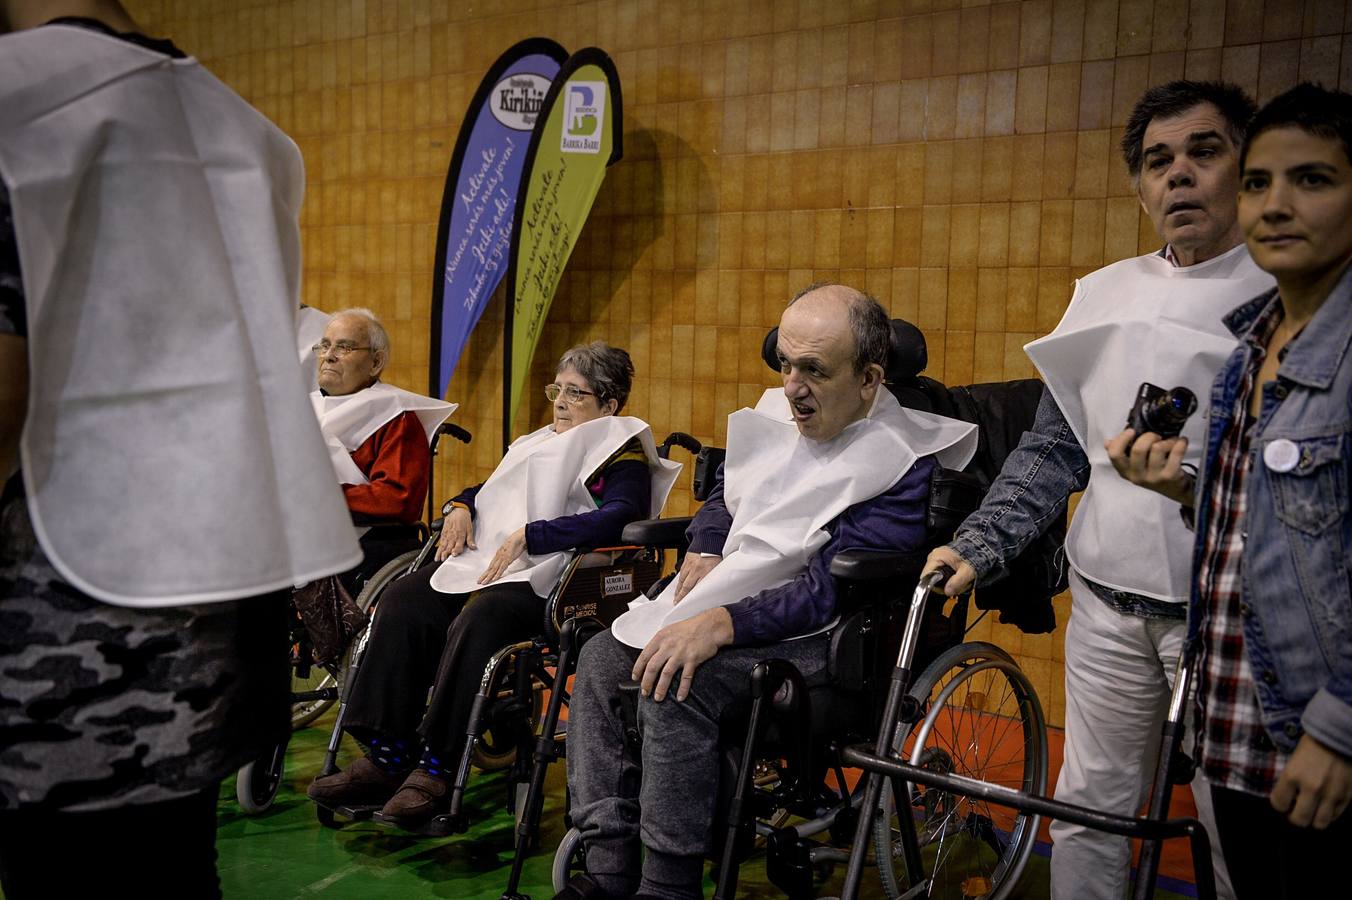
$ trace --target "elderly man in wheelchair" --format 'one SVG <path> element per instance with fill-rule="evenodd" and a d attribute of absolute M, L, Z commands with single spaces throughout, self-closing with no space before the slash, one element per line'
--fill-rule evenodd
<path fill-rule="evenodd" d="M 448 503 L 435 554 L 438 565 L 425 565 L 392 582 L 379 598 L 368 645 L 343 709 L 342 727 L 362 745 L 366 754 L 342 772 L 318 777 L 308 794 L 325 808 L 381 807 L 376 820 L 418 832 L 449 809 L 457 762 L 462 758 L 482 672 L 504 645 L 537 636 L 545 616 L 545 602 L 568 565 L 571 549 L 615 545 L 627 523 L 658 514 L 681 467 L 659 457 L 647 423 L 619 415 L 630 393 L 634 371 L 628 353 L 598 341 L 569 349 L 559 361 L 554 381 L 544 389 L 553 413 L 552 424 L 514 442 L 488 481 L 464 491 Z"/>
<path fill-rule="evenodd" d="M 409 392 L 379 381 L 390 360 L 390 341 L 382 324 L 370 310 L 355 308 L 333 313 L 319 340 L 312 348 L 316 360 L 318 389 L 310 397 L 363 550 L 363 563 L 339 577 L 349 594 L 356 597 L 363 582 L 390 560 L 422 543 L 421 516 L 431 471 L 430 440 L 442 422 L 454 412 L 456 405 Z"/>
<path fill-rule="evenodd" d="M 832 559 L 844 550 L 921 548 L 931 476 L 936 465 L 961 468 L 975 449 L 974 426 L 902 408 L 882 383 L 893 329 L 877 301 L 847 286 L 814 285 L 797 294 L 783 314 L 776 347 L 785 388 L 767 392 L 756 408 L 730 416 L 724 479 L 690 525 L 690 549 L 677 579 L 657 599 L 636 606 L 583 648 L 570 710 L 568 769 L 573 818 L 585 845 L 586 872 L 573 878 L 560 897 L 700 897 L 703 863 L 713 847 L 720 764 L 720 719 L 728 708 L 748 697 L 750 671 L 769 657 L 789 661 L 810 680 L 823 678 L 830 650 L 825 630 L 837 615 L 836 587 L 830 573 Z M 616 685 L 638 680 L 637 720 L 641 760 L 626 749 L 626 728 Z"/>

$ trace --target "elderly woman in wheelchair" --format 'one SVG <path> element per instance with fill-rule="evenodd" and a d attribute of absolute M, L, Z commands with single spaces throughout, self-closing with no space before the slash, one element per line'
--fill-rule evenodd
<path fill-rule="evenodd" d="M 554 382 L 544 389 L 554 414 L 552 424 L 514 442 L 490 479 L 450 500 L 435 553 L 435 561 L 393 582 L 380 596 L 365 656 L 346 699 L 342 725 L 366 753 L 342 772 L 317 778 L 307 793 L 323 807 L 381 807 L 378 819 L 415 831 L 447 809 L 455 767 L 463 752 L 472 707 L 485 665 L 502 646 L 539 634 L 548 596 L 568 562 L 567 550 L 615 545 L 627 523 L 658 514 L 680 467 L 659 458 L 648 426 L 639 419 L 619 416 L 631 389 L 634 370 L 627 352 L 598 342 L 569 349 L 559 361 Z"/>

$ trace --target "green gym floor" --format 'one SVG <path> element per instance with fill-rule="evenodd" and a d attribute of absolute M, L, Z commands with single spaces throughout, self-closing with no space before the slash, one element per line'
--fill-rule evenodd
<path fill-rule="evenodd" d="M 371 823 L 350 824 L 337 830 L 321 827 L 303 790 L 319 769 L 333 714 L 296 733 L 289 748 L 284 779 L 274 806 L 262 815 L 243 815 L 236 801 L 233 776 L 223 786 L 219 810 L 219 867 L 225 898 L 306 898 L 318 895 L 333 898 L 412 897 L 480 898 L 498 900 L 505 885 L 512 857 L 513 819 L 503 806 L 505 790 L 501 776 L 475 774 L 467 796 L 467 808 L 479 811 L 478 823 L 465 834 L 443 839 L 421 839 Z M 550 870 L 552 851 L 562 837 L 563 766 L 557 765 L 551 769 L 541 849 L 527 861 L 522 891 L 536 900 L 551 897 Z M 1015 898 L 1033 900 L 1048 897 L 1048 864 L 1043 845 L 1029 863 Z M 740 897 L 769 898 L 781 895 L 765 878 L 763 864 L 754 858 L 742 868 Z M 819 896 L 838 894 L 844 867 L 837 867 L 832 878 L 820 886 Z M 864 897 L 882 897 L 877 881 L 867 885 Z M 1187 895 L 1160 890 L 1159 900 L 1176 900 Z M 357 751 L 348 742 L 340 759 L 341 766 Z"/>

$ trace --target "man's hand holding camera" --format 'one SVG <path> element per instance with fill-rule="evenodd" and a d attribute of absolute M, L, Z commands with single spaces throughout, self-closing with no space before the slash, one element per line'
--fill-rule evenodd
<path fill-rule="evenodd" d="M 1197 407 L 1196 397 L 1188 388 L 1179 386 L 1167 391 L 1147 382 L 1140 386 L 1128 417 L 1126 430 L 1104 442 L 1109 458 L 1117 472 L 1132 483 L 1156 492 L 1185 506 L 1193 505 L 1194 475 L 1184 468 L 1184 458 L 1188 445 L 1187 439 L 1180 436 L 1184 424 Z"/>
<path fill-rule="evenodd" d="M 1138 436 L 1135 430 L 1128 428 L 1104 443 L 1111 462 L 1120 475 L 1135 484 L 1161 494 L 1185 506 L 1193 505 L 1194 476 L 1182 466 L 1189 440 L 1181 436 L 1166 438 L 1152 432 L 1147 432 Z"/>

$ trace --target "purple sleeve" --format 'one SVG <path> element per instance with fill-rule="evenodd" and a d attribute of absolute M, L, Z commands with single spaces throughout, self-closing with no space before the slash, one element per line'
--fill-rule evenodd
<path fill-rule="evenodd" d="M 830 537 L 825 547 L 809 561 L 807 569 L 787 584 L 755 594 L 727 607 L 732 619 L 734 634 L 733 646 L 764 645 L 811 632 L 826 625 L 836 614 L 836 585 L 830 573 L 831 560 L 842 550 L 887 550 L 908 551 L 922 548 L 926 535 L 926 517 L 931 475 L 936 465 L 934 457 L 922 457 L 890 490 L 868 501 L 851 506 L 827 527 Z"/>
<path fill-rule="evenodd" d="M 483 483 L 465 489 L 460 493 L 447 502 L 458 503 L 462 503 L 467 506 L 473 519 L 475 512 L 475 499 L 479 490 L 483 487 Z"/>
<path fill-rule="evenodd" d="M 689 552 L 721 554 L 731 527 L 732 517 L 725 506 L 723 489 L 724 467 L 721 462 L 715 476 L 715 482 L 708 496 L 688 528 L 686 533 Z"/>
<path fill-rule="evenodd" d="M 603 471 L 604 484 L 597 509 L 587 513 L 528 523 L 526 527 L 526 550 L 532 554 L 550 553 L 573 548 L 594 548 L 620 544 L 624 527 L 630 523 L 648 517 L 651 503 L 651 472 L 646 462 L 635 460 L 623 460 L 612 464 Z"/>

